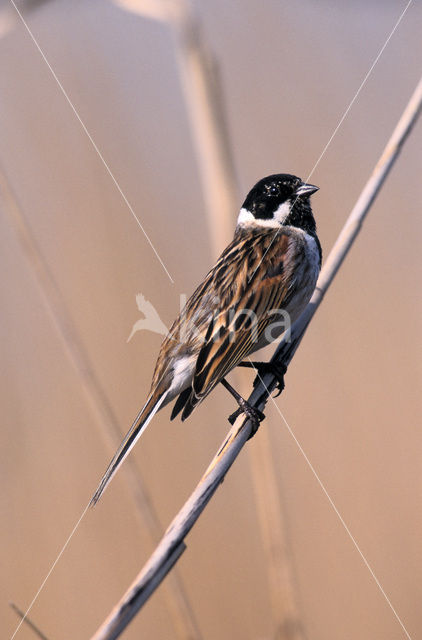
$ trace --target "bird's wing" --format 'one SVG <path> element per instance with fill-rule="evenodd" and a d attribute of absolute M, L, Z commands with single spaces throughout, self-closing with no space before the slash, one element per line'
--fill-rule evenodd
<path fill-rule="evenodd" d="M 295 262 L 295 243 L 288 231 L 280 231 L 277 237 L 274 241 L 274 229 L 257 232 L 250 237 L 237 239 L 229 246 L 208 276 L 207 291 L 212 290 L 219 300 L 215 307 L 214 312 L 203 328 L 202 336 L 202 346 L 199 353 L 191 389 L 183 393 L 174 408 L 172 418 L 183 408 L 182 420 L 186 418 L 192 411 L 222 378 L 248 355 L 255 350 L 267 327 L 275 321 L 274 311 L 285 308 L 294 289 L 294 282 L 290 265 L 291 261 Z M 200 298 L 204 295 L 203 291 L 198 293 Z M 265 262 L 265 271 L 261 267 Z"/>

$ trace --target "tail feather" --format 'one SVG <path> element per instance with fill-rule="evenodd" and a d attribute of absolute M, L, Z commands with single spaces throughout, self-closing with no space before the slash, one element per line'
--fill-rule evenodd
<path fill-rule="evenodd" d="M 191 387 L 188 387 L 188 388 L 181 392 L 178 398 L 175 403 L 171 414 L 171 418 L 169 419 L 173 420 L 180 412 L 184 408 L 190 397 L 191 393 Z"/>
<path fill-rule="evenodd" d="M 100 498 L 111 480 L 124 460 L 161 406 L 167 395 L 168 389 L 158 394 L 156 393 L 151 394 L 143 407 L 136 417 L 130 429 L 123 440 L 111 461 L 103 477 L 90 502 L 90 506 L 94 506 Z"/>

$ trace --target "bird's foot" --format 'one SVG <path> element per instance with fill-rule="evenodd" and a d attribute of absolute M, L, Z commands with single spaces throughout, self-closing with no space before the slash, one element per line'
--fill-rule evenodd
<path fill-rule="evenodd" d="M 254 362 L 250 361 L 240 363 L 238 366 L 253 368 L 257 371 L 257 375 L 254 381 L 253 385 L 255 388 L 265 374 L 270 373 L 274 376 L 277 381 L 277 388 L 278 392 L 276 397 L 279 396 L 285 387 L 284 376 L 288 368 L 283 364 L 276 362 L 268 361 L 270 362 Z"/>
<path fill-rule="evenodd" d="M 265 418 L 265 414 L 248 403 L 244 400 L 245 404 L 242 408 L 240 407 L 233 413 L 228 417 L 228 421 L 233 425 L 238 417 L 243 413 L 251 420 L 252 425 L 252 429 L 251 434 L 248 439 L 252 438 L 258 430 L 260 424 Z"/>
<path fill-rule="evenodd" d="M 244 413 L 251 422 L 252 426 L 251 434 L 248 439 L 252 438 L 258 430 L 260 423 L 265 417 L 265 416 L 260 410 L 250 405 L 224 378 L 220 381 L 236 400 L 239 406 L 238 410 L 231 414 L 228 419 L 231 424 L 233 425 L 238 416 Z"/>

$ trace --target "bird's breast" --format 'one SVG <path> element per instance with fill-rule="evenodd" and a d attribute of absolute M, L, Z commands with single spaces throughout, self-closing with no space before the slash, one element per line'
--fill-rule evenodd
<path fill-rule="evenodd" d="M 320 255 L 317 243 L 313 237 L 305 232 L 299 232 L 294 243 L 293 242 L 294 252 L 290 265 L 291 269 L 289 276 L 291 283 L 291 288 L 292 294 L 286 309 L 290 315 L 292 324 L 298 318 L 308 303 L 315 288 L 320 268 Z"/>

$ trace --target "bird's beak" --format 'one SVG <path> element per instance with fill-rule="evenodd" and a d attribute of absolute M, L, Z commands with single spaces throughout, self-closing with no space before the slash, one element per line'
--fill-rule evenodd
<path fill-rule="evenodd" d="M 304 183 L 298 187 L 295 192 L 296 197 L 297 196 L 309 196 L 319 190 L 319 187 L 310 184 Z"/>

